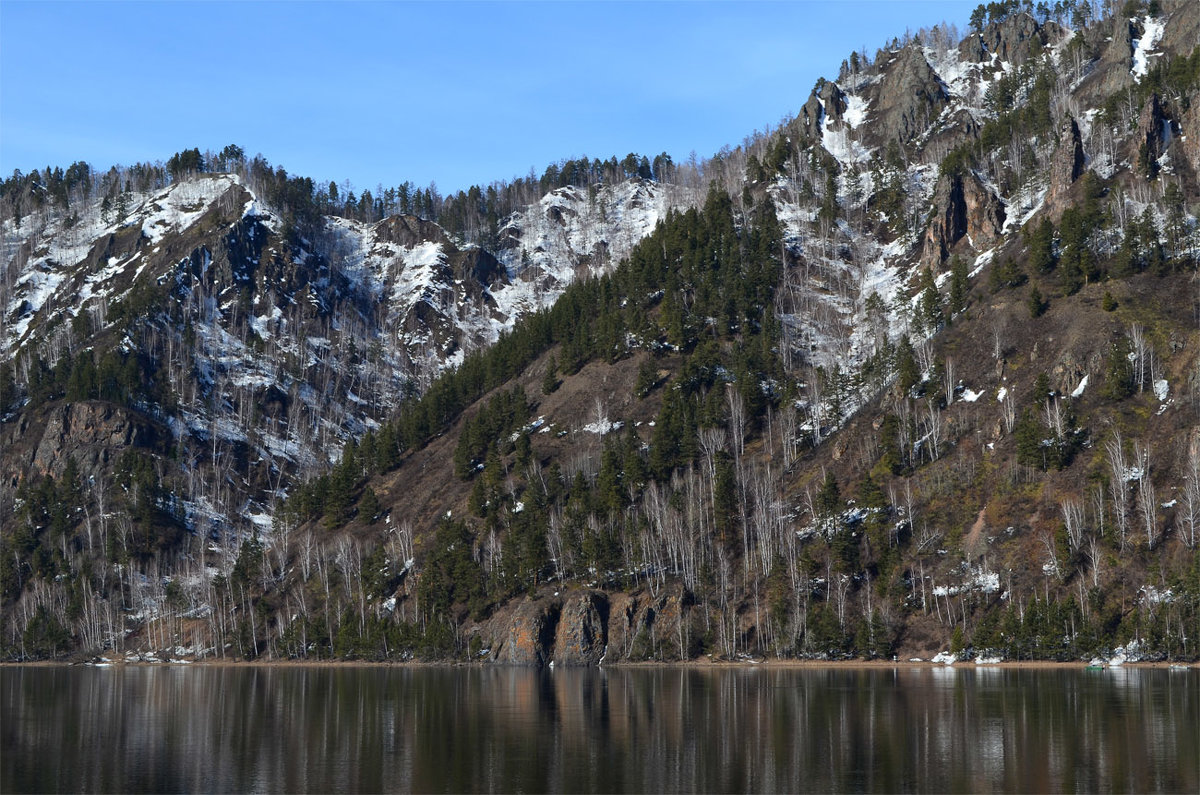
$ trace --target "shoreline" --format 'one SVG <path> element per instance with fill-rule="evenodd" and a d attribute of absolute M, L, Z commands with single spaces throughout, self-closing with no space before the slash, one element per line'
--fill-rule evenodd
<path fill-rule="evenodd" d="M 846 660 L 842 661 L 812 660 L 726 660 L 696 659 L 685 661 L 631 661 L 615 662 L 600 666 L 559 666 L 556 670 L 581 670 L 589 668 L 622 669 L 656 669 L 737 670 L 741 669 L 804 670 L 938 669 L 949 670 L 1010 669 L 1069 669 L 1088 670 L 1092 665 L 1085 661 L 1062 662 L 1037 660 L 986 662 L 980 663 L 970 660 L 948 663 L 929 661 Z M 238 660 L 213 658 L 208 659 L 143 660 L 63 661 L 49 660 L 27 661 L 0 661 L 0 669 L 17 667 L 162 668 L 212 667 L 267 668 L 509 668 L 554 671 L 556 666 L 527 666 L 501 663 L 450 661 L 284 660 Z M 1127 668 L 1177 670 L 1200 670 L 1200 662 L 1138 661 L 1104 666 L 1100 670 Z"/>

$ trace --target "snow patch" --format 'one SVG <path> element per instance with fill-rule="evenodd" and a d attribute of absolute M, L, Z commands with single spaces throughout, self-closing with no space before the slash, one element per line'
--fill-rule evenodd
<path fill-rule="evenodd" d="M 1150 16 L 1146 16 L 1142 21 L 1143 33 L 1141 37 L 1132 42 L 1134 46 L 1133 61 L 1131 72 L 1136 78 L 1142 78 L 1148 73 L 1150 57 L 1158 55 L 1155 50 L 1163 35 L 1165 28 L 1165 23 Z"/>
<path fill-rule="evenodd" d="M 869 102 L 861 96 L 847 95 L 846 99 L 847 107 L 843 115 L 843 118 L 846 124 L 853 129 L 857 128 L 865 122 L 868 116 L 868 108 Z"/>
<path fill-rule="evenodd" d="M 584 432 L 604 435 L 610 432 L 621 429 L 625 423 L 621 422 L 612 422 L 605 418 L 585 425 L 580 429 Z"/>

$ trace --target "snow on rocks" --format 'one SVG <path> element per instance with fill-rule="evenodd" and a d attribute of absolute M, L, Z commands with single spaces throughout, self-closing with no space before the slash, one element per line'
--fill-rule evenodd
<path fill-rule="evenodd" d="M 1142 21 L 1143 34 L 1137 39 L 1133 40 L 1134 49 L 1131 73 L 1139 79 L 1147 75 L 1149 67 L 1149 58 L 1158 55 L 1155 50 L 1165 30 L 1165 22 L 1147 15 Z"/>
<path fill-rule="evenodd" d="M 619 430 L 623 427 L 624 423 L 619 421 L 613 422 L 605 418 L 584 425 L 581 429 L 583 432 L 604 435 L 613 431 Z"/>
<path fill-rule="evenodd" d="M 506 219 L 500 231 L 501 246 L 496 256 L 507 269 L 510 283 L 492 292 L 502 312 L 511 316 L 521 309 L 536 309 L 552 303 L 577 276 L 577 269 L 583 265 L 593 274 L 607 272 L 631 251 L 635 245 L 650 233 L 672 208 L 692 203 L 696 200 L 681 188 L 643 179 L 634 179 L 589 190 L 570 185 L 550 191 L 536 203 Z"/>
<path fill-rule="evenodd" d="M 984 394 L 981 392 L 976 392 L 966 388 L 959 399 L 964 402 L 976 402 Z"/>
<path fill-rule="evenodd" d="M 167 232 L 187 228 L 206 212 L 214 201 L 235 185 L 241 182 L 235 175 L 223 174 L 210 177 L 191 179 L 173 184 L 150 199 L 134 216 L 140 223 L 143 235 L 153 243 L 158 243 Z"/>
<path fill-rule="evenodd" d="M 24 238 L 35 253 L 16 276 L 7 306 L 0 307 L 5 317 L 12 319 L 0 339 L 0 357 L 16 348 L 25 340 L 34 318 L 51 304 L 51 317 L 63 312 L 76 316 L 91 300 L 119 298 L 110 282 L 131 264 L 138 263 L 134 279 L 149 265 L 149 259 L 141 253 L 126 259 L 110 256 L 101 268 L 91 273 L 77 273 L 96 241 L 124 227 L 140 227 L 142 236 L 155 244 L 167 234 L 188 228 L 207 212 L 218 199 L 242 181 L 235 175 L 223 174 L 203 176 L 175 183 L 141 200 L 120 223 L 107 223 L 99 199 L 68 217 L 63 214 L 49 218 L 43 227 L 29 236 L 18 234 L 16 239 Z M 254 202 L 248 202 L 243 212 L 260 212 Z"/>

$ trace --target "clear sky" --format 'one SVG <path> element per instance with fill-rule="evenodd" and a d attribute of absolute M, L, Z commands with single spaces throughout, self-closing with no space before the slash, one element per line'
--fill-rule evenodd
<path fill-rule="evenodd" d="M 856 48 L 871 54 L 892 37 L 946 20 L 964 31 L 975 0 L 818 0 L 799 2 L 77 2 L 1 0 L 0 5 L 0 174 L 84 160 L 96 167 L 166 159 L 181 148 L 219 149 L 232 142 L 297 175 L 352 183 L 356 189 L 435 181 L 443 193 L 526 174 L 566 157 L 669 153 L 673 158 L 704 157 L 798 111 L 819 76 L 835 77 L 840 63 Z"/>

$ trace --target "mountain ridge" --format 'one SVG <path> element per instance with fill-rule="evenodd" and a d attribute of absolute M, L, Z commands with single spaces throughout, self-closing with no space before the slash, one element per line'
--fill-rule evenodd
<path fill-rule="evenodd" d="M 166 567 L 139 590 L 121 585 L 118 600 L 150 605 L 136 628 L 150 644 L 173 632 L 192 653 L 291 656 L 453 653 L 524 662 L 593 659 L 604 644 L 623 648 L 617 657 L 934 653 L 939 643 L 1021 655 L 995 628 L 1017 603 L 1020 630 L 1028 603 L 1090 625 L 1095 638 L 1049 654 L 1089 654 L 1165 619 L 1153 652 L 1193 655 L 1181 626 L 1195 617 L 1193 595 L 1157 603 L 1110 582 L 1112 596 L 1087 594 L 1114 568 L 1143 582 L 1153 561 L 1187 581 L 1186 565 L 1161 559 L 1162 542 L 1194 561 L 1178 502 L 1157 512 L 1149 458 L 1174 462 L 1156 477 L 1192 488 L 1186 456 L 1144 440 L 1149 427 L 1195 428 L 1169 386 L 1190 381 L 1186 295 L 1194 260 L 1195 110 L 1196 15 L 1187 4 L 1162 4 L 1163 11 L 1102 20 L 1078 33 L 1007 4 L 960 42 L 942 30 L 844 66 L 841 81 L 820 81 L 795 120 L 703 165 L 713 184 L 702 199 L 693 172 L 662 183 L 635 174 L 618 184 L 556 187 L 494 225 L 496 249 L 461 244 L 431 221 L 400 215 L 368 223 L 346 218 L 304 222 L 304 205 L 272 210 L 234 176 L 187 176 L 134 208 L 141 235 L 117 230 L 90 247 L 73 282 L 57 270 L 70 247 L 14 254 L 6 274 L 7 353 L 28 334 L 58 287 L 96 284 L 157 253 L 169 312 L 141 316 L 135 290 L 112 302 L 142 335 L 122 337 L 125 359 L 85 362 L 64 322 L 46 341 L 71 355 L 8 388 L 25 396 L 5 449 L 29 449 L 33 395 L 79 407 L 134 387 L 132 409 L 170 429 L 173 443 L 114 467 L 86 464 L 129 508 L 115 523 L 158 530 L 107 555 L 119 571 Z M 75 516 L 56 517 L 20 455 L 7 455 L 4 480 L 20 507 L 2 521 L 33 561 L 6 573 L 11 625 L 27 655 L 32 616 L 53 602 L 26 587 L 90 557 L 94 495 Z M 1048 557 L 1044 601 L 1026 573 L 1004 575 L 977 555 L 987 527 L 1015 520 L 998 556 L 1017 564 Z M 111 409 L 43 412 L 45 424 L 160 437 Z M 1104 455 L 1144 459 L 1143 473 L 1091 508 L 1078 482 L 1105 483 Z M 171 221 L 210 211 L 232 232 L 221 246 L 193 244 Z M 265 615 L 235 639 L 230 583 L 236 580 Z M 960 483 L 972 506 L 948 506 L 940 484 L 961 479 L 958 468 L 989 475 Z M 239 197 L 207 204 L 178 189 L 216 181 Z M 1152 314 L 1146 279 L 1173 285 L 1174 303 Z M 1033 483 L 1060 483 L 1062 526 L 1055 528 L 1045 487 L 1020 496 Z M 86 433 L 43 470 L 66 480 L 71 449 L 92 450 Z M 1131 548 L 1129 520 L 1141 511 L 1147 543 Z M 179 362 L 173 349 L 201 351 L 193 378 Z M 1039 349 L 1035 328 L 1062 342 L 1057 356 Z M 856 482 L 865 508 L 846 506 L 841 490 Z M 170 583 L 189 609 L 166 609 Z M 999 415 L 985 433 L 983 396 Z M 151 490 L 155 476 L 184 497 Z M 346 591 L 335 596 L 330 566 Z"/>

